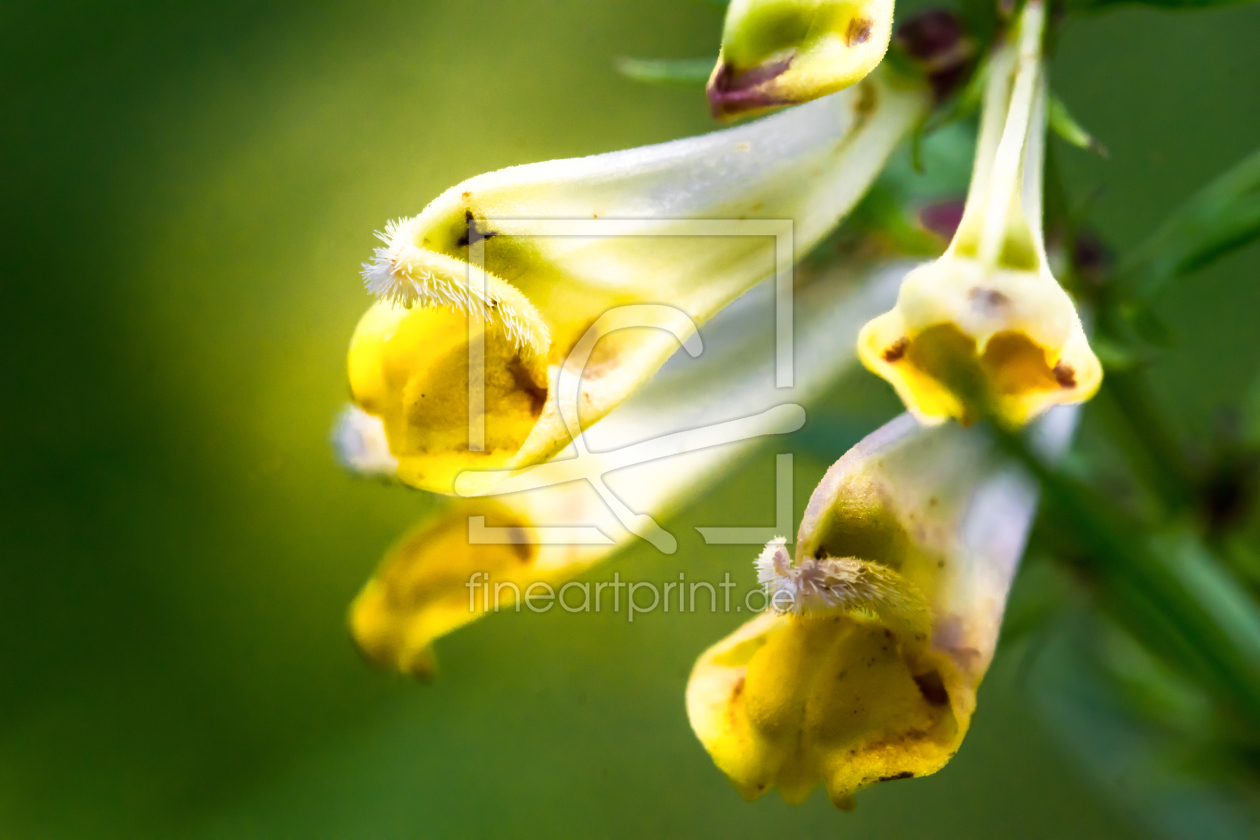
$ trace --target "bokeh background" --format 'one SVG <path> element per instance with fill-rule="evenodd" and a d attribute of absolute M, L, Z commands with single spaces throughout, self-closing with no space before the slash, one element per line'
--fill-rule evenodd
<path fill-rule="evenodd" d="M 945 838 L 1146 837 L 1113 796 L 1127 781 L 1089 772 L 1057 744 L 1035 712 L 1018 650 L 1005 646 L 980 694 L 980 710 L 961 754 L 939 775 L 863 792 L 856 814 L 837 813 L 821 794 L 793 809 L 773 795 L 746 805 L 716 770 L 687 727 L 682 692 L 695 655 L 739 623 L 739 615 L 656 614 L 627 625 L 624 614 L 503 614 L 440 642 L 441 678 L 429 687 L 369 669 L 344 632 L 345 608 L 384 550 L 430 503 L 421 494 L 350 479 L 335 466 L 327 442 L 330 421 L 347 397 L 343 353 L 367 300 L 356 274 L 385 218 L 414 213 L 444 188 L 482 171 L 530 161 L 608 151 L 710 130 L 701 90 L 643 85 L 618 76 L 614 56 L 699 57 L 716 53 L 722 10 L 691 0 L 460 0 L 456 2 L 0 2 L 0 337 L 4 399 L 0 456 L 0 835 L 13 838 L 114 837 L 820 836 Z M 1134 243 L 1198 186 L 1248 153 L 1260 138 L 1260 6 L 1186 14 L 1130 7 L 1073 21 L 1063 35 L 1051 78 L 1073 113 L 1111 149 L 1108 161 L 1063 147 L 1059 159 L 1075 197 L 1094 196 L 1089 219 L 1119 249 Z M 1211 436 L 1217 410 L 1251 382 L 1259 363 L 1260 253 L 1252 246 L 1181 286 L 1161 304 L 1179 345 L 1154 372 L 1160 396 L 1190 438 Z M 770 451 L 668 524 L 681 543 L 674 558 L 640 545 L 613 561 L 622 574 L 655 581 L 688 574 L 752 576 L 747 548 L 704 547 L 692 524 L 766 519 L 774 466 Z M 897 409 L 882 385 L 856 373 L 806 428 L 796 457 L 797 511 L 830 459 Z"/>

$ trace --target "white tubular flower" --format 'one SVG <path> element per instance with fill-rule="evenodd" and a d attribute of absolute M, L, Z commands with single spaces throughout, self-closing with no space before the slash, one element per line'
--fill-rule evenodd
<path fill-rule="evenodd" d="M 943 767 L 958 749 L 974 712 L 976 691 L 992 659 L 1007 595 L 1036 508 L 1035 484 L 990 446 L 982 433 L 953 424 L 925 429 L 905 414 L 863 440 L 830 469 L 813 494 L 800 524 L 793 563 L 781 541 L 771 542 L 757 562 L 770 609 L 704 653 L 695 665 L 687 690 L 687 709 L 694 730 L 716 763 L 745 798 L 756 798 L 774 787 L 791 803 L 802 802 L 821 779 L 836 806 L 850 809 L 854 791 L 874 783 L 930 774 Z M 1057 452 L 1069 441 L 1076 409 L 1062 408 L 1048 414 L 1037 426 L 1044 451 Z"/>
<path fill-rule="evenodd" d="M 796 343 L 812 351 L 796 355 L 794 385 L 789 389 L 774 388 L 773 281 L 761 284 L 700 329 L 705 349 L 696 360 L 680 352 L 645 389 L 584 436 L 590 450 L 584 458 L 557 460 L 527 470 L 497 489 L 514 492 L 453 503 L 420 524 L 391 550 L 351 607 L 349 621 L 354 640 L 373 662 L 427 679 L 436 667 L 431 642 L 493 609 L 520 609 L 520 600 L 533 584 L 562 584 L 632 542 L 638 533 L 670 553 L 677 543 L 658 523 L 735 468 L 766 436 L 798 429 L 804 413 L 799 404 L 812 402 L 855 361 L 854 338 L 865 319 L 890 305 L 909 264 L 894 261 L 852 270 L 833 270 L 796 292 Z"/>
<path fill-rule="evenodd" d="M 1103 370 L 1089 345 L 1073 302 L 1051 274 L 1042 227 L 1042 176 L 1046 114 L 1046 86 L 1041 44 L 1045 10 L 1043 0 L 1029 0 L 1011 41 L 997 50 L 991 61 L 975 165 L 963 219 L 945 255 L 908 276 L 893 310 L 872 321 L 861 333 L 859 351 L 863 364 L 892 384 L 910 411 L 926 423 L 953 417 L 966 422 L 990 413 L 1009 425 L 1021 425 L 1052 405 L 1081 402 L 1090 398 L 1100 385 Z"/>
<path fill-rule="evenodd" d="M 791 220 L 796 252 L 801 255 L 834 227 L 866 190 L 895 146 L 928 105 L 926 91 L 880 73 L 855 88 L 748 125 L 695 138 L 586 158 L 514 167 L 473 178 L 440 195 L 418 217 L 393 223 L 363 276 L 380 301 L 363 317 L 351 342 L 348 363 L 353 400 L 365 413 L 380 418 L 402 482 L 423 489 L 450 494 L 461 471 L 516 470 L 547 460 L 569 443 L 573 433 L 556 405 L 558 372 L 589 327 L 610 311 L 633 305 L 669 306 L 685 330 L 625 329 L 598 340 L 580 383 L 581 428 L 599 420 L 648 380 L 688 334 L 772 272 L 775 262 L 768 233 L 738 236 L 738 231 L 697 226 L 699 220 Z M 470 317 L 476 335 L 483 335 L 484 392 L 470 422 Z M 489 475 L 483 489 L 506 473 Z"/>

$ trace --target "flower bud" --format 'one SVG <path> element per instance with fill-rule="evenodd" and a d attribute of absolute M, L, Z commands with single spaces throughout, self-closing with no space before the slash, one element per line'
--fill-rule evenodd
<path fill-rule="evenodd" d="M 889 44 L 893 11 L 893 0 L 845 0 L 733 0 L 727 11 L 719 60 L 707 86 L 713 116 L 720 118 L 771 107 L 805 102 L 847 88 L 867 76 L 881 61 Z"/>

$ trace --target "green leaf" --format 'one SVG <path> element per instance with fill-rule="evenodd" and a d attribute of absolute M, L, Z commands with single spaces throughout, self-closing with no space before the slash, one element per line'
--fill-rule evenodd
<path fill-rule="evenodd" d="M 1241 5 L 1252 0 L 1068 0 L 1067 7 L 1069 11 L 1080 12 L 1093 12 L 1104 11 L 1119 6 L 1130 4 L 1137 4 L 1172 10 L 1192 10 Z"/>
<path fill-rule="evenodd" d="M 614 62 L 619 73 L 637 81 L 656 84 L 703 85 L 708 81 L 717 60 L 711 58 L 689 59 L 661 59 L 617 58 Z"/>
<path fill-rule="evenodd" d="M 1260 821 L 1260 801 L 1255 770 L 1248 758 L 1246 746 L 1223 737 L 1206 696 L 1164 668 L 1127 634 L 1097 616 L 1079 612 L 1060 623 L 1052 641 L 1043 646 L 1029 672 L 1027 689 L 1031 702 L 1061 747 L 1080 762 L 1105 798 L 1124 808 L 1155 837 L 1183 840 L 1254 836 Z"/>
<path fill-rule="evenodd" d="M 959 91 L 943 106 L 934 111 L 921 128 L 922 135 L 926 136 L 967 117 L 979 111 L 987 81 L 990 64 L 986 61 L 974 70 L 965 87 Z"/>
<path fill-rule="evenodd" d="M 1221 257 L 1260 238 L 1260 149 L 1194 195 L 1161 226 L 1121 267 L 1119 281 L 1122 288 L 1130 294 L 1148 300 L 1171 281 L 1205 267 Z"/>
<path fill-rule="evenodd" d="M 1048 103 L 1048 119 L 1049 127 L 1064 140 L 1073 145 L 1096 153 L 1105 158 L 1109 156 L 1107 149 L 1100 143 L 1074 119 L 1061 99 L 1051 93 Z"/>
<path fill-rule="evenodd" d="M 1071 561 L 1090 577 L 1099 605 L 1142 642 L 1237 713 L 1260 736 L 1260 607 L 1244 594 L 1241 584 L 1188 529 L 1170 527 L 1155 539 L 1104 496 L 1046 464 L 1020 435 L 999 427 L 991 427 L 999 442 L 1039 480 L 1046 503 L 1057 519 L 1078 540 L 1083 551 Z"/>

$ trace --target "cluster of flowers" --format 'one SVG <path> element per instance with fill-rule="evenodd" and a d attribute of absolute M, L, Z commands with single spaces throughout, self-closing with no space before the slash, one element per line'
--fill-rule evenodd
<path fill-rule="evenodd" d="M 569 580 L 638 535 L 671 552 L 677 543 L 650 517 L 690 497 L 730 467 L 757 436 L 790 431 L 804 421 L 783 414 L 769 364 L 758 365 L 773 304 L 764 236 L 689 236 L 694 220 L 791 220 L 798 255 L 830 233 L 862 197 L 893 151 L 934 106 L 930 60 L 916 75 L 882 61 L 892 33 L 892 0 L 734 0 L 708 97 L 717 117 L 791 105 L 777 114 L 709 135 L 610 154 L 515 167 L 479 176 L 449 189 L 414 217 L 389 224 L 363 278 L 379 300 L 363 317 L 350 344 L 349 371 L 353 400 L 335 431 L 340 457 L 351 468 L 459 498 L 397 545 L 351 607 L 351 632 L 370 659 L 424 677 L 434 670 L 431 641 L 484 614 L 464 586 L 473 572 L 520 586 Z M 759 578 L 775 605 L 705 652 L 695 666 L 685 697 L 693 729 L 720 768 L 749 799 L 776 787 L 789 802 L 802 801 L 821 779 L 836 806 L 852 808 L 854 791 L 875 782 L 931 774 L 952 758 L 968 728 L 1036 502 L 1035 484 L 996 452 L 972 424 L 981 419 L 1015 429 L 1034 421 L 1037 446 L 1052 454 L 1070 439 L 1076 405 L 1095 393 L 1102 375 L 1073 302 L 1052 274 L 1040 218 L 1046 100 L 1044 0 L 1029 0 L 980 65 L 985 91 L 973 174 L 961 222 L 942 257 L 924 265 L 872 249 L 828 270 L 796 272 L 794 400 L 809 402 L 855 357 L 894 386 L 910 412 L 860 442 L 829 470 L 807 505 L 791 554 L 783 537 L 769 543 L 757 561 Z M 516 221 L 633 220 L 633 235 L 607 235 L 599 228 L 521 227 Z M 594 538 L 549 539 L 548 526 L 585 522 Z"/>

